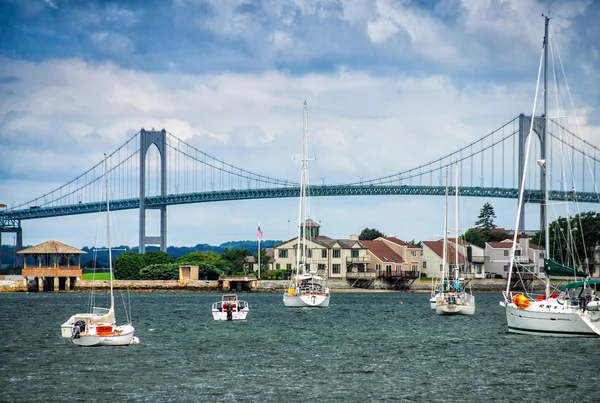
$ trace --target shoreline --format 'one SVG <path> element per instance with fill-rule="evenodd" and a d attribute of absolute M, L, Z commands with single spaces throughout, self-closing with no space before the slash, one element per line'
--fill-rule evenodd
<path fill-rule="evenodd" d="M 224 287 L 216 281 L 194 280 L 113 280 L 113 289 L 117 291 L 140 292 L 190 292 L 213 293 L 281 293 L 286 289 L 287 281 L 283 280 L 265 280 L 248 282 L 244 284 L 238 283 L 236 287 Z M 88 280 L 78 280 L 72 289 L 38 291 L 24 280 L 0 280 L 0 292 L 59 292 L 82 293 L 89 292 L 93 289 L 102 292 L 108 291 L 111 283 L 107 280 L 94 281 Z M 418 280 L 410 285 L 408 289 L 402 290 L 385 288 L 381 286 L 374 288 L 354 288 L 349 285 L 339 281 L 330 285 L 331 293 L 390 293 L 411 292 L 424 293 L 431 292 L 431 282 Z M 506 286 L 505 280 L 497 279 L 477 279 L 471 281 L 470 286 L 472 292 L 502 292 Z M 543 290 L 543 284 L 536 285 L 535 290 Z"/>

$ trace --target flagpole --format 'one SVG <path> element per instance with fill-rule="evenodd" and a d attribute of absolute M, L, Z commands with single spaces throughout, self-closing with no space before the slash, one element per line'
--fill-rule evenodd
<path fill-rule="evenodd" d="M 260 279 L 260 271 L 261 267 L 260 258 L 261 258 L 260 247 L 261 238 L 262 237 L 258 236 L 258 278 L 256 279 Z M 259 231 L 260 229 L 260 222 L 258 225 Z"/>

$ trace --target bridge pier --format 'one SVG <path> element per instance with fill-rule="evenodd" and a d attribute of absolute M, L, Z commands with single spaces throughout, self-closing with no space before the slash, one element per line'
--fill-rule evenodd
<path fill-rule="evenodd" d="M 22 239 L 23 235 L 20 220 L 16 220 L 16 223 L 12 223 L 12 226 L 0 226 L 0 266 L 2 261 L 2 233 L 16 233 L 16 238 L 15 253 L 23 249 L 22 246 Z M 17 267 L 24 267 L 23 263 L 24 259 L 24 255 L 20 255 L 16 254 L 15 265 Z"/>
<path fill-rule="evenodd" d="M 140 132 L 140 194 L 139 217 L 139 254 L 145 253 L 146 244 L 155 245 L 159 244 L 161 251 L 166 252 L 167 248 L 166 240 L 167 232 L 167 222 L 166 205 L 158 206 L 146 206 L 146 158 L 148 150 L 152 145 L 156 146 L 160 156 L 161 185 L 160 195 L 165 197 L 167 192 L 166 179 L 167 175 L 166 168 L 166 130 L 156 131 L 147 131 L 142 128 Z M 160 211 L 160 234 L 157 236 L 146 236 L 146 209 L 156 209 Z"/>
<path fill-rule="evenodd" d="M 521 180 L 526 169 L 525 162 L 527 147 L 526 148 L 528 134 L 531 128 L 533 129 L 533 132 L 537 134 L 541 147 L 541 159 L 546 159 L 546 139 L 544 136 L 545 131 L 544 130 L 545 121 L 543 116 L 536 116 L 531 127 L 531 116 L 526 116 L 523 114 L 519 114 L 519 131 L 518 164 L 518 179 L 519 177 L 518 188 L 520 193 L 522 185 Z M 525 230 L 525 206 L 523 206 L 520 213 L 518 230 L 521 232 Z M 540 203 L 540 229 L 545 228 L 544 221 L 546 206 L 542 203 Z M 540 188 L 543 195 L 546 188 L 546 179 L 545 181 L 546 170 L 542 167 Z"/>

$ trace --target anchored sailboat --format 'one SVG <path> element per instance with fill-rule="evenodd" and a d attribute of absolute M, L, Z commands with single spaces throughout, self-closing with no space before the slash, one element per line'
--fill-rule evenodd
<path fill-rule="evenodd" d="M 520 276 L 528 269 L 515 259 L 518 231 L 514 235 L 510 258 L 510 266 L 506 289 L 503 293 L 504 299 L 499 304 L 505 308 L 508 328 L 508 332 L 524 334 L 565 337 L 600 337 L 600 304 L 598 291 L 600 291 L 600 279 L 590 279 L 586 272 L 559 262 L 551 256 L 548 217 L 548 153 L 543 149 L 542 159 L 537 161 L 541 169 L 544 183 L 543 220 L 542 228 L 545 232 L 544 262 L 545 282 L 545 294 L 536 298 L 525 291 L 517 292 L 511 289 L 513 276 Z M 549 37 L 548 29 L 550 18 L 545 16 L 545 32 L 543 49 L 544 83 L 544 106 L 542 130 L 543 146 L 547 147 L 547 130 L 549 120 L 547 110 L 547 77 Z M 516 223 L 515 228 L 519 228 L 520 218 L 523 207 L 525 182 L 527 169 L 524 169 L 521 183 Z M 525 156 L 525 166 L 527 168 L 535 118 L 535 107 L 537 103 L 537 88 Z M 550 291 L 550 277 L 572 279 L 556 293 Z M 540 80 L 541 66 L 538 76 L 538 84 Z"/>
<path fill-rule="evenodd" d="M 308 178 L 308 128 L 307 105 L 305 100 L 303 114 L 303 141 L 301 171 L 301 179 L 299 203 L 298 232 L 296 247 L 296 265 L 286 291 L 283 296 L 284 305 L 290 307 L 328 307 L 330 300 L 330 294 L 327 284 L 327 275 L 321 276 L 316 273 L 309 270 L 307 259 L 310 254 L 309 246 L 311 234 L 311 229 L 307 224 L 311 221 L 308 219 L 307 208 L 308 196 L 307 192 Z"/>
<path fill-rule="evenodd" d="M 104 308 L 92 307 L 92 312 L 88 313 L 81 313 L 71 316 L 66 322 L 61 325 L 61 334 L 63 338 L 70 338 L 74 344 L 87 347 L 96 346 L 126 346 L 130 344 L 136 344 L 139 340 L 134 335 L 134 328 L 132 324 L 116 325 L 113 286 L 113 275 L 112 256 L 110 234 L 110 216 L 108 182 L 108 172 L 106 154 L 104 163 L 105 169 L 106 201 L 107 231 L 107 236 L 109 259 L 110 287 L 110 308 Z"/>

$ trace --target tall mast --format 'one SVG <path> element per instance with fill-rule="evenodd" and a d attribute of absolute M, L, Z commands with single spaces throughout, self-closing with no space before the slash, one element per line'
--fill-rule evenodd
<path fill-rule="evenodd" d="M 296 274 L 300 275 L 300 264 L 305 262 L 305 255 L 304 257 L 306 243 L 305 239 L 306 235 L 306 185 L 308 165 L 307 150 L 307 101 L 304 102 L 303 117 L 303 132 L 302 149 L 300 195 L 299 205 L 298 228 L 298 232 L 296 260 Z"/>
<path fill-rule="evenodd" d="M 444 223 L 443 246 L 443 254 L 442 259 L 443 257 L 442 272 L 442 290 L 445 289 L 446 284 L 445 283 L 446 274 L 447 254 L 447 231 L 448 217 L 447 219 L 448 213 L 448 168 L 446 168 L 446 176 L 445 199 Z"/>
<path fill-rule="evenodd" d="M 458 281 L 459 267 L 458 252 L 459 220 L 458 222 L 459 212 L 459 205 L 458 200 L 459 194 L 458 183 L 459 179 L 458 172 L 458 162 L 456 163 L 455 182 L 455 228 L 456 232 L 455 233 L 455 257 L 456 269 L 455 271 L 456 275 L 455 282 Z"/>
<path fill-rule="evenodd" d="M 111 233 L 110 224 L 110 217 L 109 198 L 108 179 L 108 175 L 107 156 L 108 155 L 104 154 L 105 180 L 106 202 L 106 208 L 107 212 L 106 216 L 107 218 L 107 236 L 109 263 L 110 284 L 111 304 L 111 310 L 115 309 L 114 308 L 113 282 L 113 274 L 112 255 L 110 233 Z"/>
<path fill-rule="evenodd" d="M 548 96 L 547 87 L 548 63 L 548 49 L 549 41 L 548 30 L 550 17 L 544 15 L 545 21 L 545 31 L 543 49 L 544 47 L 544 97 L 543 101 L 544 109 L 544 118 L 542 139 L 543 139 L 542 157 L 545 161 L 542 167 L 542 172 L 544 191 L 544 201 L 542 205 L 543 212 L 542 213 L 543 227 L 545 235 L 545 258 L 550 259 L 549 223 L 548 222 L 548 202 L 549 198 L 548 179 L 548 157 L 547 153 L 548 149 L 548 142 L 547 129 L 548 123 L 547 100 Z M 548 298 L 550 294 L 550 280 L 546 274 L 545 283 L 545 290 L 546 298 Z"/>

